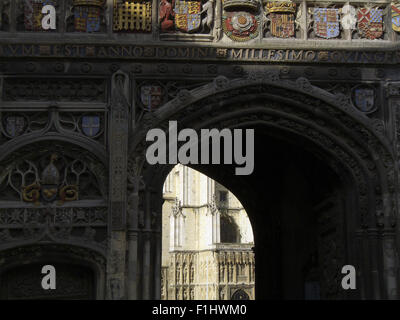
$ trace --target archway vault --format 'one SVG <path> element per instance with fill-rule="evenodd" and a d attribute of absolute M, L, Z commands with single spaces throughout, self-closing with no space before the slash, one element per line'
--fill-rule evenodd
<path fill-rule="evenodd" d="M 224 77 L 217 77 L 214 82 L 191 91 L 184 90 L 179 93 L 177 98 L 169 102 L 154 113 L 148 113 L 143 121 L 131 135 L 130 146 L 130 168 L 135 168 L 145 175 L 146 169 L 152 167 L 146 165 L 144 158 L 146 145 L 145 138 L 147 132 L 152 128 L 161 128 L 168 132 L 168 121 L 177 119 L 179 128 L 226 128 L 251 127 L 255 125 L 263 125 L 291 133 L 293 137 L 298 137 L 311 143 L 313 149 L 327 160 L 333 166 L 339 165 L 347 169 L 356 181 L 360 204 L 360 227 L 384 226 L 393 226 L 395 222 L 396 197 L 394 195 L 395 171 L 393 149 L 383 133 L 382 124 L 370 119 L 356 110 L 344 96 L 333 95 L 310 84 L 306 78 L 299 78 L 296 82 L 280 80 L 274 73 L 263 73 L 250 76 L 249 78 L 230 80 Z"/>
<path fill-rule="evenodd" d="M 144 158 L 147 145 L 145 139 L 148 130 L 159 127 L 168 133 L 169 121 L 174 120 L 178 121 L 178 129 L 191 128 L 198 130 L 202 128 L 245 128 L 262 127 L 271 134 L 295 143 L 299 143 L 303 148 L 318 157 L 336 173 L 352 191 L 355 203 L 354 210 L 346 223 L 350 226 L 353 237 L 361 239 L 361 247 L 369 247 L 363 254 L 381 255 L 383 248 L 394 246 L 397 203 L 395 192 L 395 175 L 397 171 L 394 158 L 394 152 L 384 132 L 382 123 L 371 119 L 357 111 L 345 96 L 332 94 L 312 85 L 306 78 L 300 78 L 295 81 L 280 80 L 277 74 L 268 72 L 251 74 L 246 78 L 230 80 L 222 76 L 218 77 L 211 83 L 191 91 L 183 90 L 175 98 L 153 113 L 148 113 L 131 134 L 129 145 L 128 180 L 128 213 L 138 212 L 138 218 L 127 228 L 132 230 L 140 225 L 147 230 L 160 231 L 158 212 L 161 205 L 160 188 L 169 169 L 168 166 L 149 166 Z M 361 290 L 360 297 L 394 297 L 396 294 L 393 289 L 397 280 L 389 280 L 380 275 L 378 285 L 367 285 L 368 289 Z M 394 251 L 389 254 L 385 253 L 383 266 L 378 266 L 382 272 L 393 265 Z M 372 263 L 364 270 L 363 281 L 371 281 L 371 274 L 376 266 Z M 371 246 L 370 239 L 379 235 L 382 241 L 378 248 Z M 237 183 L 242 187 L 252 187 L 247 183 L 237 179 Z M 246 199 L 238 197 L 246 207 Z"/>

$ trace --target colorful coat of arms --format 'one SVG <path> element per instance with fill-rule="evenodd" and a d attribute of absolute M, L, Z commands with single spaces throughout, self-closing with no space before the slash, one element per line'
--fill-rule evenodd
<path fill-rule="evenodd" d="M 141 88 L 141 101 L 147 110 L 152 111 L 156 109 L 158 107 L 163 103 L 163 88 L 159 85 L 143 85 Z"/>
<path fill-rule="evenodd" d="M 314 31 L 316 36 L 327 39 L 332 38 L 338 37 L 340 32 L 339 23 L 339 9 L 325 8 L 314 8 L 313 12 L 314 24 Z"/>
<path fill-rule="evenodd" d="M 83 116 L 81 126 L 82 126 L 82 130 L 85 135 L 89 137 L 94 137 L 100 132 L 101 128 L 101 124 L 100 117 L 98 116 Z"/>
<path fill-rule="evenodd" d="M 182 31 L 187 32 L 193 32 L 199 29 L 201 24 L 201 14 L 200 16 L 201 8 L 201 1 L 185 1 L 177 0 L 174 10 L 175 14 L 175 24 L 176 28 Z"/>
<path fill-rule="evenodd" d="M 76 6 L 74 9 L 74 23 L 75 31 L 82 32 L 96 32 L 100 31 L 101 19 L 101 7 L 97 6 Z"/>
<path fill-rule="evenodd" d="M 361 111 L 367 113 L 374 111 L 375 103 L 375 93 L 374 88 L 370 87 L 360 86 L 354 88 L 352 94 L 353 104 Z"/>
<path fill-rule="evenodd" d="M 258 28 L 259 22 L 259 18 L 256 16 L 247 12 L 226 12 L 223 17 L 223 28 L 226 35 L 230 38 L 236 41 L 245 41 L 256 38 L 259 33 Z"/>
<path fill-rule="evenodd" d="M 391 8 L 392 26 L 393 30 L 397 32 L 400 32 L 400 3 L 396 4 L 397 3 L 392 3 Z"/>
<path fill-rule="evenodd" d="M 364 38 L 372 40 L 377 39 L 381 37 L 383 33 L 383 10 L 376 8 L 359 8 L 357 12 L 358 28 L 360 33 Z"/>
<path fill-rule="evenodd" d="M 269 19 L 271 23 L 270 31 L 273 36 L 281 38 L 287 38 L 295 36 L 295 16 L 296 4 L 289 2 L 269 2 L 266 9 L 269 13 Z"/>
<path fill-rule="evenodd" d="M 47 31 L 42 28 L 42 21 L 44 16 L 42 12 L 43 7 L 47 5 L 55 5 L 55 1 L 49 0 L 24 0 L 24 20 L 25 30 L 30 31 Z"/>

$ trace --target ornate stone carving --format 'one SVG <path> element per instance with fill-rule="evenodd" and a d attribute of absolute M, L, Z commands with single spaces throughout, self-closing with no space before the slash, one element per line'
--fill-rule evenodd
<path fill-rule="evenodd" d="M 53 203 L 61 205 L 67 202 L 85 199 L 100 199 L 105 196 L 103 188 L 104 184 L 107 184 L 107 180 L 104 175 L 104 167 L 93 162 L 93 160 L 82 154 L 76 158 L 70 155 L 67 150 L 60 152 L 56 146 L 53 146 L 53 152 L 36 148 L 37 157 L 26 155 L 22 156 L 19 160 L 8 164 L 0 177 L 0 186 L 2 189 L 2 196 L 0 196 L 0 201 L 11 200 L 21 201 L 33 203 L 37 205 L 41 203 L 46 204 Z M 97 168 L 96 172 L 91 171 L 90 168 Z M 98 186 L 100 182 L 103 183 L 103 187 Z"/>

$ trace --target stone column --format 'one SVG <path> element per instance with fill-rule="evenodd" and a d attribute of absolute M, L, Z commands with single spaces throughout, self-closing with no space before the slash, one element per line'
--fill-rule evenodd
<path fill-rule="evenodd" d="M 125 262 L 126 240 L 126 215 L 127 165 L 128 131 L 129 107 L 128 101 L 129 89 L 129 79 L 128 75 L 118 70 L 112 77 L 112 91 L 111 104 L 109 112 L 109 125 L 110 129 L 109 142 L 110 164 L 109 219 L 109 258 L 107 268 L 107 298 L 117 300 L 126 298 L 125 291 Z"/>

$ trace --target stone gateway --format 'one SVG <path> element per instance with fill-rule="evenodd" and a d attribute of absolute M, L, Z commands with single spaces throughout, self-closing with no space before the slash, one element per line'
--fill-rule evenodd
<path fill-rule="evenodd" d="M 163 184 L 174 166 L 170 164 L 150 164 L 146 161 L 147 133 L 156 127 L 167 133 L 170 121 L 176 121 L 178 129 L 191 128 L 199 135 L 202 129 L 254 129 L 254 171 L 249 175 L 235 176 L 235 165 L 193 164 L 189 166 L 231 190 L 243 206 L 253 229 L 255 266 L 254 293 L 238 288 L 222 292 L 217 285 L 209 296 L 221 299 L 399 299 L 399 241 L 400 71 L 399 2 L 332 0 L 328 6 L 306 0 L 282 1 L 256 0 L 200 0 L 182 1 L 160 0 L 53 0 L 0 0 L 0 299 L 160 299 L 162 290 L 162 242 Z M 52 264 L 57 271 L 57 290 L 41 292 L 41 267 Z M 42 30 L 39 24 L 44 4 L 55 7 L 56 29 Z M 356 289 L 343 290 L 341 269 L 346 265 L 355 266 Z M 237 256 L 221 256 L 224 273 L 240 279 Z M 186 299 L 195 297 L 187 290 Z M 213 277 L 222 276 L 214 269 Z"/>

